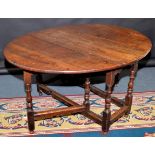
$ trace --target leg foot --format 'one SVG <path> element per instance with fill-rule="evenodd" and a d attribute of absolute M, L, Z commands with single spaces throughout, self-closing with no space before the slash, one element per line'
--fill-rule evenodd
<path fill-rule="evenodd" d="M 34 123 L 34 113 L 33 109 L 27 109 L 28 125 L 28 128 L 30 133 L 34 133 L 35 126 Z"/>
<path fill-rule="evenodd" d="M 104 135 L 107 135 L 108 133 L 109 132 L 102 131 L 103 136 Z"/>
<path fill-rule="evenodd" d="M 107 134 L 107 133 L 109 130 L 110 125 L 111 113 L 110 107 L 111 105 L 111 97 L 113 86 L 115 81 L 116 71 L 111 72 L 113 71 L 106 73 L 106 90 L 105 105 L 105 110 L 103 112 L 103 119 L 102 130 L 103 134 Z"/>
<path fill-rule="evenodd" d="M 103 134 L 107 134 L 109 130 L 110 126 L 110 122 L 111 114 L 110 108 L 109 110 L 105 110 L 103 113 L 103 121 L 102 130 Z"/>

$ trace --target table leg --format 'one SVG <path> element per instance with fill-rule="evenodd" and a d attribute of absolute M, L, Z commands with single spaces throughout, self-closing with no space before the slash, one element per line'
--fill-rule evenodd
<path fill-rule="evenodd" d="M 90 83 L 89 78 L 86 78 L 85 84 L 84 85 L 85 89 L 84 102 L 83 104 L 86 106 L 87 112 L 90 108 L 89 98 L 90 96 Z"/>
<path fill-rule="evenodd" d="M 125 98 L 125 105 L 129 107 L 128 112 L 125 114 L 128 115 L 130 113 L 131 109 L 132 101 L 133 97 L 133 93 L 134 81 L 138 67 L 138 63 L 136 63 L 132 65 L 130 72 L 130 81 L 129 79 L 127 94 Z"/>
<path fill-rule="evenodd" d="M 116 73 L 115 71 L 111 71 L 111 72 L 106 73 L 106 90 L 105 105 L 105 110 L 103 112 L 103 119 L 102 130 L 103 134 L 106 134 L 109 130 L 110 125 L 111 113 L 110 107 L 111 105 L 111 96 L 113 87 L 115 80 Z"/>
<path fill-rule="evenodd" d="M 24 71 L 24 76 L 25 90 L 26 94 L 27 108 L 28 125 L 28 126 L 30 133 L 33 133 L 34 131 L 35 126 L 34 123 L 34 114 L 32 102 L 31 90 L 31 86 L 32 74 L 28 72 Z"/>

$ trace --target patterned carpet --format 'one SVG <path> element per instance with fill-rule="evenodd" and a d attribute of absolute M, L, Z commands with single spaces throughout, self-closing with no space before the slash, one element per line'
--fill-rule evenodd
<path fill-rule="evenodd" d="M 155 127 L 155 92 L 147 92 L 143 93 L 134 93 L 133 104 L 131 114 L 127 117 L 122 118 L 112 125 L 110 129 L 111 131 L 116 130 L 127 129 L 144 128 L 148 128 Z M 25 106 L 26 105 L 25 98 L 10 98 L 6 99 L 0 99 L 0 136 L 30 136 L 27 129 L 26 111 Z M 78 114 L 74 116 L 68 116 L 51 119 L 40 121 L 36 121 L 35 125 L 36 125 L 35 135 L 45 135 L 64 134 L 68 135 L 74 133 L 80 133 L 99 132 L 101 131 L 101 127 L 82 115 Z M 34 109 L 37 110 L 41 110 L 64 107 L 63 104 L 55 100 L 50 97 L 34 97 L 33 101 Z M 95 95 L 91 95 L 90 101 L 91 105 L 91 110 L 101 115 L 104 108 L 104 99 L 101 98 Z M 82 104 L 83 100 L 82 94 L 77 96 L 67 96 L 78 103 Z M 124 94 L 115 94 L 113 95 L 119 98 L 124 98 Z M 118 109 L 113 103 L 111 107 L 113 112 Z"/>

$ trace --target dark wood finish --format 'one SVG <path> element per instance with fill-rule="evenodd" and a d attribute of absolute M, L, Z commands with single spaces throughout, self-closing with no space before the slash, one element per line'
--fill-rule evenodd
<path fill-rule="evenodd" d="M 104 124 L 102 123 L 102 119 L 103 117 L 91 111 L 87 111 L 83 113 L 82 114 L 92 120 L 96 123 L 100 125 Z"/>
<path fill-rule="evenodd" d="M 74 106 L 62 108 L 54 109 L 46 111 L 42 111 L 36 112 L 34 113 L 35 119 L 36 120 L 41 120 L 54 117 L 69 115 L 79 113 L 86 111 L 86 107 L 83 105 L 79 106 Z"/>
<path fill-rule="evenodd" d="M 70 99 L 59 93 L 52 89 L 47 87 L 46 85 L 40 84 L 39 87 L 40 90 L 41 88 L 41 91 L 48 95 L 51 95 L 54 99 L 59 100 L 59 101 L 64 103 L 65 105 L 70 106 L 77 106 L 78 104 Z"/>
<path fill-rule="evenodd" d="M 102 130 L 104 134 L 108 132 L 109 130 L 110 125 L 111 113 L 110 107 L 111 105 L 111 96 L 113 87 L 115 80 L 115 75 L 116 77 L 115 71 L 109 71 L 111 72 L 107 72 L 106 75 L 106 90 L 105 105 L 105 110 L 103 112 L 103 121 Z"/>
<path fill-rule="evenodd" d="M 131 110 L 132 101 L 133 97 L 132 92 L 133 94 L 134 81 L 136 73 L 138 69 L 138 63 L 136 63 L 132 65 L 130 73 L 130 81 L 129 79 L 127 94 L 125 100 L 125 105 L 129 107 L 128 110 L 127 114 L 129 114 Z"/>
<path fill-rule="evenodd" d="M 116 26 L 100 24 L 90 24 L 85 25 L 78 25 L 62 27 L 48 29 L 37 32 L 30 33 L 24 36 L 15 39 L 7 45 L 4 51 L 5 58 L 11 63 L 20 68 L 27 70 L 36 72 L 53 73 L 66 73 L 64 74 L 89 73 L 110 70 L 125 66 L 131 64 L 141 59 L 146 56 L 149 52 L 152 46 L 150 40 L 146 37 L 140 33 L 133 30 Z"/>
<path fill-rule="evenodd" d="M 90 91 L 99 96 L 103 98 L 106 98 L 106 92 L 101 90 L 101 89 L 98 88 L 92 85 L 90 85 Z M 124 101 L 113 96 L 111 98 L 111 102 L 120 107 L 122 107 L 123 106 L 125 102 Z"/>
<path fill-rule="evenodd" d="M 118 120 L 122 116 L 130 113 L 132 103 L 134 80 L 137 68 L 137 62 L 148 54 L 152 46 L 150 41 L 147 37 L 136 31 L 129 29 L 116 26 L 100 24 L 89 24 L 85 25 L 75 25 L 49 29 L 44 30 L 37 32 L 30 33 L 26 35 L 16 38 L 5 47 L 4 52 L 5 58 L 11 63 L 24 70 L 24 76 L 27 104 L 28 126 L 31 134 L 34 130 L 34 120 L 40 120 L 53 117 L 66 115 L 80 113 L 102 126 L 103 133 L 107 133 L 111 124 Z M 84 96 L 84 101 L 82 105 L 80 105 L 72 100 L 42 84 L 41 73 L 52 73 L 75 74 L 99 72 L 102 71 L 106 71 L 106 92 L 103 91 L 91 85 L 88 76 L 86 79 L 84 86 L 85 93 Z M 44 111 L 34 112 L 33 109 L 31 91 L 31 82 L 32 74 L 36 74 L 37 89 L 40 95 L 44 93 L 53 97 L 68 106 L 67 108 L 63 108 Z M 112 96 L 112 91 L 113 87 L 116 82 L 115 79 L 122 69 L 128 65 L 132 65 L 131 70 L 127 93 L 124 101 Z M 102 116 L 90 111 L 90 104 L 89 99 L 91 91 L 105 99 L 105 109 Z M 112 102 L 121 108 L 114 113 L 111 114 L 110 106 Z"/>
<path fill-rule="evenodd" d="M 48 95 L 50 95 L 54 98 L 58 100 L 68 106 L 79 106 L 79 104 L 75 102 L 61 94 L 55 91 L 50 88 L 49 89 L 46 85 L 40 84 L 39 86 L 42 92 L 43 92 Z M 86 111 L 82 113 L 83 115 L 91 119 L 96 123 L 101 125 L 102 123 L 102 117 L 99 115 L 94 113 L 94 112 L 86 110 Z"/>
<path fill-rule="evenodd" d="M 24 75 L 25 89 L 26 94 L 27 108 L 28 125 L 28 130 L 29 128 L 30 133 L 34 133 L 33 132 L 35 128 L 34 121 L 34 114 L 32 102 L 31 89 L 31 84 L 32 74 L 28 72 L 24 71 Z"/>
<path fill-rule="evenodd" d="M 112 124 L 120 118 L 127 112 L 129 108 L 126 106 L 124 106 L 121 108 L 116 112 L 111 115 L 110 124 Z"/>

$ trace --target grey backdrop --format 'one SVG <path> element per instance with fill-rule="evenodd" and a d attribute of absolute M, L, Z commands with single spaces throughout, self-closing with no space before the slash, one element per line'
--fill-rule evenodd
<path fill-rule="evenodd" d="M 107 23 L 114 24 L 118 25 L 135 29 L 141 32 L 147 36 L 152 40 L 153 46 L 155 41 L 155 19 L 111 19 L 106 19 L 102 18 L 98 19 L 87 18 L 89 19 L 84 18 L 70 19 L 72 18 L 66 19 L 68 18 L 62 19 L 61 18 L 49 19 L 45 18 L 41 19 L 23 19 L 17 18 L 19 19 L 0 19 L 0 60 L 3 60 L 4 58 L 2 52 L 5 45 L 14 38 L 16 37 L 32 31 L 36 31 L 45 28 L 59 26 L 63 25 L 74 24 L 94 23 Z M 154 45 L 151 54 L 151 57 L 155 57 L 155 48 Z"/>

